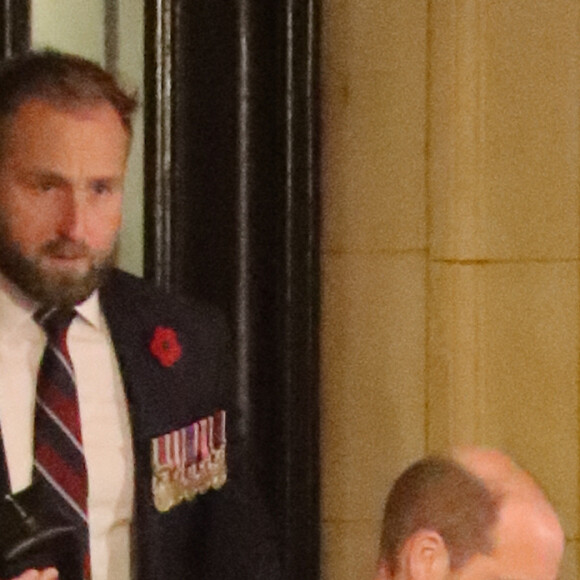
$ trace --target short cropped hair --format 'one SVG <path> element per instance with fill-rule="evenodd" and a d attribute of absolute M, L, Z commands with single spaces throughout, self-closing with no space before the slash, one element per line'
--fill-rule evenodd
<path fill-rule="evenodd" d="M 492 529 L 498 518 L 500 497 L 490 492 L 482 481 L 452 460 L 440 457 L 428 457 L 415 463 L 402 473 L 393 486 L 386 500 L 380 546 L 380 557 L 393 575 L 398 571 L 400 553 L 407 539 L 422 529 L 434 531 L 441 536 L 449 553 L 451 570 L 460 569 L 476 553 L 489 554 L 493 548 Z"/>
<path fill-rule="evenodd" d="M 95 63 L 79 56 L 47 50 L 45 51 L 30 51 L 0 63 L 0 130 L 4 130 L 6 124 L 22 104 L 31 99 L 41 99 L 59 108 L 75 108 L 81 106 L 90 106 L 105 102 L 110 104 L 117 111 L 126 130 L 131 136 L 132 128 L 131 116 L 137 105 L 136 95 L 127 92 L 121 88 L 115 77 Z"/>

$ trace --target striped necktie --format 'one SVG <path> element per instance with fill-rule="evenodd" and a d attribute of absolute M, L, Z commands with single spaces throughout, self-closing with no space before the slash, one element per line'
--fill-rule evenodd
<path fill-rule="evenodd" d="M 44 480 L 53 500 L 54 507 L 77 526 L 80 531 L 80 539 L 83 551 L 84 570 L 85 578 L 89 578 L 90 567 L 87 504 L 88 483 L 86 465 L 83 451 L 79 412 L 74 372 L 66 341 L 68 329 L 75 315 L 74 311 L 63 312 L 54 310 L 40 311 L 35 314 L 35 321 L 45 330 L 47 342 L 38 373 L 36 399 L 34 457 L 35 477 Z"/>

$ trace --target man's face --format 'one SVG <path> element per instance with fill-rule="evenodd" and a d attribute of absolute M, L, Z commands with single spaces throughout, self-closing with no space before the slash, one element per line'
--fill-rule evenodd
<path fill-rule="evenodd" d="M 5 129 L 5 137 L 0 147 L 0 270 L 26 294 L 39 302 L 69 307 L 83 300 L 99 285 L 103 274 L 111 265 L 121 222 L 122 193 L 129 138 L 119 116 L 112 106 L 107 103 L 72 109 L 58 108 L 44 101 L 33 99 L 22 104 Z"/>

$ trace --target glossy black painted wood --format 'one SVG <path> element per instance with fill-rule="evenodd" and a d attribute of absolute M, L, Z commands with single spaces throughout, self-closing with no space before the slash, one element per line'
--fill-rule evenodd
<path fill-rule="evenodd" d="M 0 0 L 0 42 L 1 58 L 6 58 L 25 51 L 30 47 L 30 4 L 29 0 Z"/>
<path fill-rule="evenodd" d="M 258 450 L 260 482 L 278 523 L 287 579 L 314 579 L 319 577 L 319 433 L 318 410 L 319 214 L 318 171 L 318 8 L 316 0 L 147 0 L 146 5 L 146 233 L 146 275 L 164 287 L 204 298 L 221 305 L 229 314 L 234 332 L 239 390 L 249 439 Z"/>

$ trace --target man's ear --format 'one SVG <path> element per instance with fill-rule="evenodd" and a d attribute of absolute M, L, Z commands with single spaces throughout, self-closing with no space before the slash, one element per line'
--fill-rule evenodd
<path fill-rule="evenodd" d="M 387 570 L 388 570 L 387 564 L 383 561 L 380 561 L 379 564 L 377 573 L 374 580 L 390 580 L 391 577 L 389 575 Z"/>
<path fill-rule="evenodd" d="M 403 577 L 412 580 L 442 580 L 448 576 L 450 569 L 450 563 L 448 551 L 442 538 L 438 533 L 430 530 L 419 530 L 406 541 L 401 552 L 401 560 L 402 568 L 405 573 Z"/>

